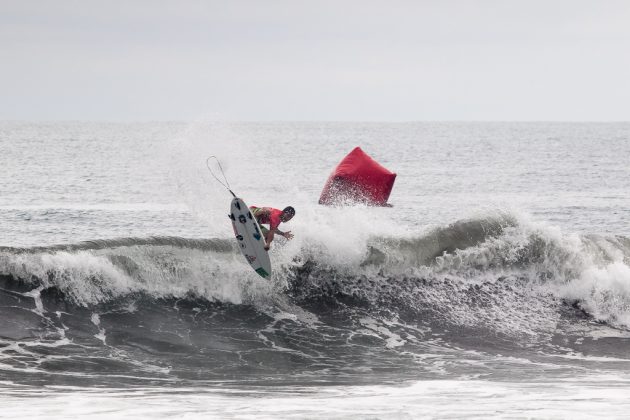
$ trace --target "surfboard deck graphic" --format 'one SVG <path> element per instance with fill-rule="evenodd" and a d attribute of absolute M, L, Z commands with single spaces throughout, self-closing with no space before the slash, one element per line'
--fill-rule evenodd
<path fill-rule="evenodd" d="M 271 275 L 271 266 L 268 253 L 264 248 L 266 244 L 265 239 L 255 217 L 254 218 L 245 202 L 236 196 L 231 203 L 229 216 L 232 221 L 235 236 L 242 254 L 250 265 L 258 274 L 264 278 L 269 278 Z"/>

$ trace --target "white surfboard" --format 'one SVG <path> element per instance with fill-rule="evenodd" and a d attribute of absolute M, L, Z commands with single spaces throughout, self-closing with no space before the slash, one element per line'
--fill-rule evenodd
<path fill-rule="evenodd" d="M 241 251 L 252 268 L 265 279 L 271 277 L 271 266 L 268 253 L 264 248 L 266 244 L 264 236 L 256 219 L 252 214 L 248 207 L 242 199 L 235 197 L 231 203 L 229 216 L 232 221 L 235 235 Z"/>

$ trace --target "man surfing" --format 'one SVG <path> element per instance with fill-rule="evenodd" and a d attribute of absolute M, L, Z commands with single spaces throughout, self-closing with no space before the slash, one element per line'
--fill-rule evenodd
<path fill-rule="evenodd" d="M 278 228 L 281 222 L 285 223 L 291 220 L 295 214 L 295 210 L 293 207 L 289 206 L 281 210 L 269 207 L 263 207 L 249 206 L 250 210 L 258 222 L 265 237 L 265 250 L 269 250 L 271 241 L 272 242 L 276 233 L 289 240 L 293 238 L 291 231 L 282 232 Z M 265 224 L 269 224 L 269 230 L 261 225 Z"/>

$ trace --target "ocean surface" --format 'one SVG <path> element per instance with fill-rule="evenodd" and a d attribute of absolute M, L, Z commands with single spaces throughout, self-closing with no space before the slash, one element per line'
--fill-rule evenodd
<path fill-rule="evenodd" d="M 200 121 L 191 123 L 66 123 L 0 122 L 0 400 L 3 418 L 358 418 L 624 418 L 630 408 L 630 123 L 233 123 Z M 250 205 L 297 208 L 296 217 L 284 226 L 296 236 L 291 242 L 278 237 L 270 252 L 274 274 L 268 281 L 253 272 L 239 253 L 227 215 L 231 197 L 206 169 L 206 157 L 218 156 L 232 189 Z M 357 145 L 398 176 L 387 208 L 358 206 L 324 207 L 316 203 L 331 169 Z"/>

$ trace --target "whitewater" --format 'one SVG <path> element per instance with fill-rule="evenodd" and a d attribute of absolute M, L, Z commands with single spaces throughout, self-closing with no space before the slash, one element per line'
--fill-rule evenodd
<path fill-rule="evenodd" d="M 630 123 L 238 123 L 197 121 L 189 123 L 0 122 L 0 401 L 4 402 L 0 417 L 59 418 L 79 417 L 190 418 L 489 418 L 623 418 L 630 408 L 630 193 Z M 258 277 L 240 255 L 227 214 L 231 196 L 212 179 L 204 164 L 209 155 L 218 155 L 233 190 L 251 206 L 296 207 L 296 217 L 284 226 L 295 234 L 294 240 L 275 239 L 270 253 L 274 272 L 270 281 Z M 398 175 L 390 200 L 392 207 L 321 206 L 316 203 L 331 169 L 357 145 Z"/>

